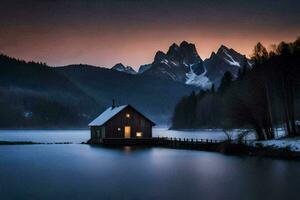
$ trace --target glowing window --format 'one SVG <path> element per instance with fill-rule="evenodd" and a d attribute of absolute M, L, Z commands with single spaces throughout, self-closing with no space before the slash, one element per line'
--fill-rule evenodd
<path fill-rule="evenodd" d="M 116 129 L 119 131 L 121 131 L 121 128 Z"/>
<path fill-rule="evenodd" d="M 136 132 L 136 136 L 138 137 L 142 137 L 142 132 Z"/>
<path fill-rule="evenodd" d="M 128 113 L 126 113 L 126 118 L 130 118 L 130 114 Z"/>

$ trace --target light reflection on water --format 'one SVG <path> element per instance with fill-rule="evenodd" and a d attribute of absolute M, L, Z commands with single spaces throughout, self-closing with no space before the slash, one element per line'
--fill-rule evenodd
<path fill-rule="evenodd" d="M 88 140 L 90 136 L 89 130 L 0 130 L 0 141 L 22 141 L 45 142 L 66 142 L 79 143 L 84 142 Z M 221 131 L 211 131 L 207 130 L 203 131 L 197 130 L 199 131 L 179 131 L 169 130 L 166 128 L 153 128 L 153 137 L 170 137 L 196 139 L 205 139 L 222 140 L 226 138 L 225 134 Z"/>
<path fill-rule="evenodd" d="M 253 157 L 228 156 L 216 153 L 187 150 L 182 150 L 159 148 L 138 148 L 134 147 L 116 148 L 106 148 L 95 146 L 75 144 L 67 145 L 28 145 L 0 146 L 0 199 L 58 199 L 169 199 L 280 199 L 297 199 L 298 195 L 297 191 L 300 181 L 299 162 L 284 161 Z"/>

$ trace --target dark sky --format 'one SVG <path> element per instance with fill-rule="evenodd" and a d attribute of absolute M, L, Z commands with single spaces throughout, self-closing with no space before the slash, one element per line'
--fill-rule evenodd
<path fill-rule="evenodd" d="M 156 50 L 166 50 L 174 42 L 179 43 L 184 40 L 195 43 L 199 54 L 202 58 L 206 58 L 222 44 L 235 49 L 246 55 L 250 54 L 255 44 L 260 41 L 266 46 L 283 40 L 292 42 L 300 33 L 300 0 L 251 0 L 246 1 L 228 0 L 192 0 L 188 1 L 148 0 L 87 0 L 83 1 L 75 0 L 1 0 L 0 7 L 0 52 L 11 56 L 29 60 L 42 61 L 54 66 L 76 63 L 84 63 L 109 67 L 118 62 L 137 67 L 141 64 L 150 63 L 153 59 Z"/>

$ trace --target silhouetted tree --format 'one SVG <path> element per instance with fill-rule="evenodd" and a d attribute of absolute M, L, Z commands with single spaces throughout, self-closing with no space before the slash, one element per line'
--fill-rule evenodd
<path fill-rule="evenodd" d="M 215 84 L 212 84 L 210 92 L 213 93 L 215 93 Z"/>
<path fill-rule="evenodd" d="M 265 62 L 268 58 L 269 57 L 267 49 L 266 49 L 260 42 L 255 45 L 251 59 L 257 64 L 261 64 Z"/>
<path fill-rule="evenodd" d="M 254 63 L 251 69 L 244 67 L 239 72 L 239 78 L 233 80 L 232 76 L 230 72 L 226 72 L 223 77 L 219 88 L 215 93 L 202 91 L 197 94 L 196 103 L 195 102 L 194 94 L 183 98 L 180 105 L 175 110 L 180 108 L 181 112 L 183 113 L 192 108 L 189 104 L 196 105 L 196 113 L 192 113 L 189 117 L 195 116 L 194 121 L 188 118 L 188 122 L 181 121 L 176 123 L 182 127 L 189 128 L 189 124 L 193 124 L 193 127 L 210 127 L 221 128 L 228 130 L 235 128 L 250 128 L 256 131 L 258 140 L 264 140 L 273 139 L 276 135 L 276 127 L 285 127 L 287 136 L 295 136 L 300 134 L 295 122 L 300 119 L 300 37 L 294 43 L 280 43 L 273 52 L 275 52 L 269 55 L 266 49 L 259 43 L 255 46 L 252 58 Z"/>

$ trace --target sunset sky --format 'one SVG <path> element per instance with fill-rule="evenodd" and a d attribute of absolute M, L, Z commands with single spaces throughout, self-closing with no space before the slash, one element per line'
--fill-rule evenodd
<path fill-rule="evenodd" d="M 41 1 L 25 0 L 1 0 L 0 9 L 0 53 L 27 60 L 41 61 L 53 66 L 81 63 L 110 67 L 119 62 L 132 66 L 137 69 L 140 65 L 152 62 L 156 50 L 166 51 L 173 42 L 179 43 L 184 40 L 195 44 L 202 59 L 206 58 L 222 44 L 249 56 L 256 42 L 260 41 L 267 47 L 271 44 L 284 40 L 291 41 L 300 35 L 300 0 L 253 0 L 249 1 L 201 0 L 180 1 L 154 0 L 88 0 L 84 1 L 74 0 L 45 0 Z"/>

